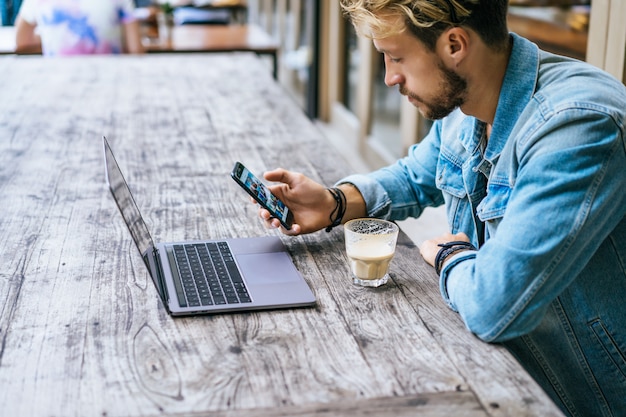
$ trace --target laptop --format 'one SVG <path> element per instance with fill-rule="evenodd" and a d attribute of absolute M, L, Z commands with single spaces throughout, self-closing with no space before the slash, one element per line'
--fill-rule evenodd
<path fill-rule="evenodd" d="M 107 139 L 103 137 L 106 177 L 112 195 L 151 276 L 158 293 L 169 314 L 175 316 L 313 306 L 316 300 L 308 285 L 297 270 L 279 237 L 232 238 L 217 240 L 203 240 L 169 243 L 155 243 L 117 163 Z"/>

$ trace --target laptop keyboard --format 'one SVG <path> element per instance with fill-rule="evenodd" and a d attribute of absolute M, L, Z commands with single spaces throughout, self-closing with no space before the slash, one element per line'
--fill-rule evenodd
<path fill-rule="evenodd" d="M 227 242 L 210 242 L 206 243 L 173 245 L 174 251 L 174 257 L 181 279 L 181 283 L 177 283 L 176 288 L 180 305 L 184 307 L 247 303 L 252 302 L 248 291 L 237 267 Z"/>

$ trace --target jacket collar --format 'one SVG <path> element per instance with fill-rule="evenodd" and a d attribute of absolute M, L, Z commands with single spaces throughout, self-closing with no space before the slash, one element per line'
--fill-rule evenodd
<path fill-rule="evenodd" d="M 490 160 L 497 158 L 508 140 L 517 121 L 533 96 L 537 83 L 539 67 L 539 49 L 535 44 L 511 32 L 513 44 L 512 50 L 500 94 L 491 135 L 487 147 L 485 157 Z"/>

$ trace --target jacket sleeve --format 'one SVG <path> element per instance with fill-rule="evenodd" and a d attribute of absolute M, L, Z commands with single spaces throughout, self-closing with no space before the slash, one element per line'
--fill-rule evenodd
<path fill-rule="evenodd" d="M 427 206 L 439 206 L 444 203 L 442 192 L 435 187 L 435 173 L 439 150 L 439 140 L 440 122 L 435 122 L 428 135 L 419 143 L 410 148 L 406 157 L 401 159 L 394 164 L 365 175 L 353 175 L 343 179 L 338 183 L 352 183 L 359 189 L 366 202 L 368 216 L 396 220 L 401 220 L 411 217 L 418 217 Z"/>
<path fill-rule="evenodd" d="M 459 312 L 469 329 L 482 339 L 489 342 L 503 341 L 528 333 L 538 325 L 550 303 L 574 281 L 606 238 L 624 217 L 626 211 L 625 174 L 626 160 L 622 121 L 594 109 L 573 108 L 546 116 L 540 126 L 534 126 L 516 144 L 510 161 L 511 171 L 505 212 L 498 218 L 484 218 L 491 235 L 477 253 L 462 253 L 442 270 L 440 281 L 441 292 L 451 308 Z M 486 204 L 492 190 L 488 189 Z"/>

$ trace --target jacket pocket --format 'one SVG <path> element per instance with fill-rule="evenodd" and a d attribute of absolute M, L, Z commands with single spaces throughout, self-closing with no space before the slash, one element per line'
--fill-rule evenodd
<path fill-rule="evenodd" d="M 484 222 L 497 219 L 502 218 L 506 210 L 512 190 L 507 181 L 499 181 L 491 179 L 487 187 L 487 194 L 477 208 L 477 214 L 480 220 Z"/>
<path fill-rule="evenodd" d="M 604 351 L 617 370 L 621 375 L 623 383 L 626 384 L 626 357 L 624 352 L 619 347 L 616 341 L 604 324 L 600 319 L 594 319 L 589 325 L 599 342 Z"/>
<path fill-rule="evenodd" d="M 463 178 L 462 167 L 451 160 L 441 153 L 437 164 L 436 183 L 437 188 L 446 193 L 458 199 L 463 199 L 466 195 Z"/>

